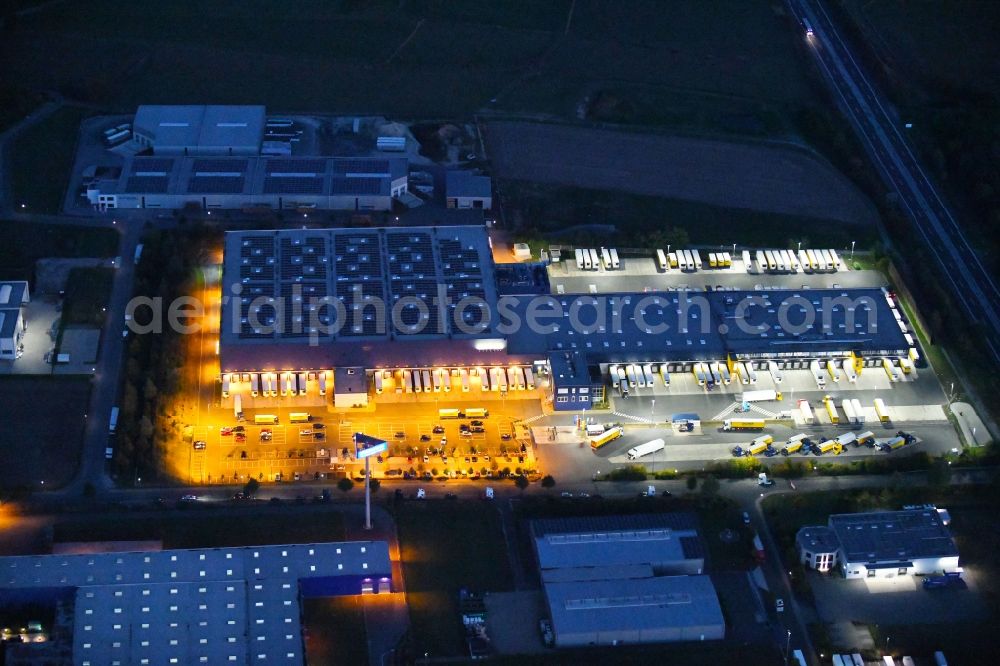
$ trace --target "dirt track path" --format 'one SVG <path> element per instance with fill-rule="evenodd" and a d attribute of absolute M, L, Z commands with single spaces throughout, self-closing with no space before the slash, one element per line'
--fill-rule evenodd
<path fill-rule="evenodd" d="M 487 151 L 498 177 L 560 184 L 597 189 L 614 189 L 649 195 L 695 201 L 729 207 L 820 218 L 852 224 L 875 224 L 876 212 L 870 201 L 830 164 L 800 148 L 776 144 L 725 142 L 720 140 L 638 134 L 570 126 L 516 122 L 491 122 L 484 126 Z"/>

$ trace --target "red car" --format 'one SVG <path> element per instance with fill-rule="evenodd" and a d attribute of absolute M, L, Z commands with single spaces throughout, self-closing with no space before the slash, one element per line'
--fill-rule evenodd
<path fill-rule="evenodd" d="M 220 435 L 225 436 L 229 436 L 233 434 L 233 431 L 232 427 L 225 427 L 225 426 L 220 428 Z"/>

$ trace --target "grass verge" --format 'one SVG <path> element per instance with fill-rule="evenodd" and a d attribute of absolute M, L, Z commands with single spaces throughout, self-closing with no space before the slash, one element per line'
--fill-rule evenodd
<path fill-rule="evenodd" d="M 15 206 L 28 212 L 54 214 L 61 211 L 73 164 L 80 122 L 91 113 L 78 107 L 62 107 L 48 118 L 18 134 L 11 147 L 10 162 L 12 173 L 12 195 Z"/>

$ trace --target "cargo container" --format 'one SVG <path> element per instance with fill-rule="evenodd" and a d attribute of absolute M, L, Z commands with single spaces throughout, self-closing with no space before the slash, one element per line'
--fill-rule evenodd
<path fill-rule="evenodd" d="M 765 419 L 735 418 L 733 419 L 727 419 L 723 421 L 723 431 L 729 431 L 762 430 L 765 426 Z"/>
<path fill-rule="evenodd" d="M 293 412 L 289 414 L 289 419 L 290 423 L 306 423 L 312 420 L 309 413 L 301 412 Z"/>
<path fill-rule="evenodd" d="M 835 455 L 842 453 L 842 447 L 834 440 L 826 440 L 819 445 L 818 450 L 818 455 L 823 455 L 828 453 L 832 453 Z"/>
<path fill-rule="evenodd" d="M 439 410 L 439 419 L 457 419 L 463 416 L 462 412 L 456 408 L 444 408 Z"/>
<path fill-rule="evenodd" d="M 836 442 L 843 448 L 850 444 L 855 444 L 857 441 L 857 437 L 853 432 L 849 432 L 841 435 L 836 438 Z"/>
<path fill-rule="evenodd" d="M 790 455 L 800 451 L 802 448 L 804 443 L 807 439 L 807 435 L 803 434 L 798 434 L 791 437 L 781 452 L 785 455 Z"/>
<path fill-rule="evenodd" d="M 489 416 L 489 411 L 485 408 L 467 408 L 465 411 L 466 418 L 485 418 Z"/>
<path fill-rule="evenodd" d="M 773 437 L 770 435 L 764 435 L 755 439 L 749 444 L 748 455 L 758 455 L 765 452 L 773 442 Z"/>
<path fill-rule="evenodd" d="M 862 446 L 870 444 L 874 442 L 875 438 L 875 434 L 871 431 L 866 431 L 857 435 L 856 439 L 856 443 L 858 446 Z"/>
<path fill-rule="evenodd" d="M 275 415 L 263 414 L 259 414 L 254 416 L 254 423 L 258 425 L 273 425 L 278 423 L 278 417 Z"/>

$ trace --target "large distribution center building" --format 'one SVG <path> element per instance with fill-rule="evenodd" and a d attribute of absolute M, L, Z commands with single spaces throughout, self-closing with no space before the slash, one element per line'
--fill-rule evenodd
<path fill-rule="evenodd" d="M 61 604 L 72 609 L 65 632 L 72 637 L 72 662 L 77 666 L 138 666 L 166 664 L 305 664 L 300 599 L 307 597 L 388 593 L 392 591 L 391 564 L 386 542 L 347 542 L 227 548 L 0 557 L 0 595 L 5 606 L 22 604 L 33 607 Z M 35 663 L 45 661 L 39 656 L 49 648 L 44 643 L 20 650 L 30 658 L 32 648 L 37 649 Z"/>
<path fill-rule="evenodd" d="M 495 266 L 486 229 L 476 226 L 251 231 L 226 234 L 220 352 L 222 373 L 322 371 L 347 366 L 361 372 L 443 367 L 448 368 L 525 365 L 550 376 L 555 409 L 585 409 L 600 390 L 609 363 L 662 363 L 672 372 L 689 372 L 698 361 L 774 360 L 780 367 L 807 367 L 810 360 L 841 358 L 860 365 L 880 365 L 882 357 L 905 356 L 910 349 L 880 289 L 833 289 L 750 291 L 669 291 L 653 293 L 550 294 L 544 266 L 516 267 L 528 277 L 511 279 L 518 272 L 505 265 Z"/>
<path fill-rule="evenodd" d="M 919 575 L 959 570 L 959 553 L 940 509 L 927 508 L 830 515 L 827 526 L 804 526 L 797 535 L 796 544 L 801 562 L 819 570 L 830 570 L 837 566 L 845 578 L 885 578 L 915 574 Z"/>
<path fill-rule="evenodd" d="M 694 515 L 686 513 L 604 516 L 533 520 L 530 528 L 552 626 L 555 644 L 561 647 L 723 639 L 725 634 L 725 623 L 713 584 L 704 571 L 704 554 Z"/>

